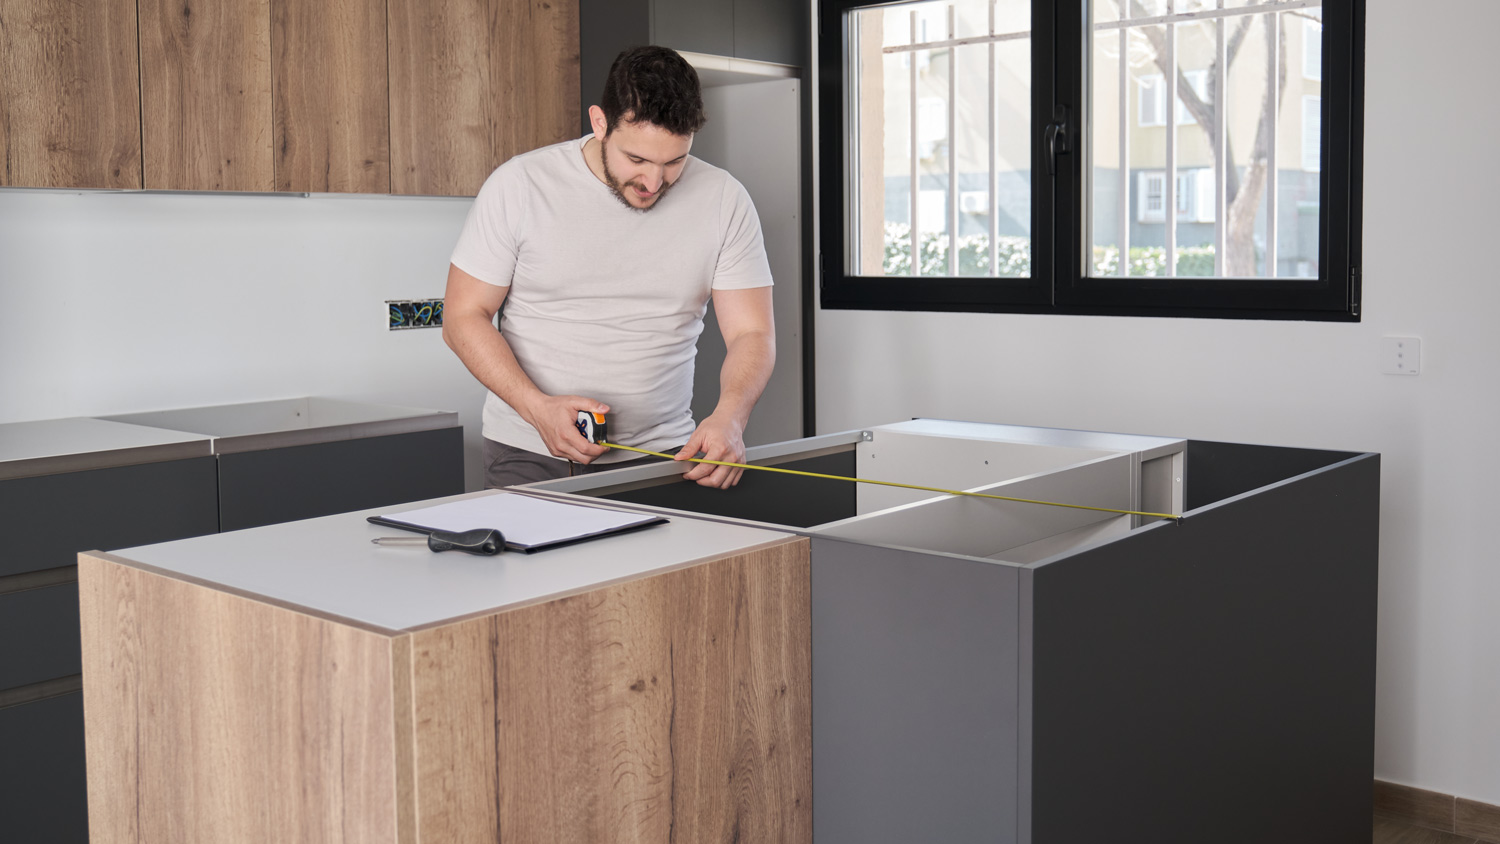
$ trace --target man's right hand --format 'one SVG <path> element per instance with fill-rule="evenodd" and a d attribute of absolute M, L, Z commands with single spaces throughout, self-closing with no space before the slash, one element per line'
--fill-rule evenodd
<path fill-rule="evenodd" d="M 539 395 L 524 408 L 516 408 L 539 434 L 552 456 L 582 464 L 588 464 L 609 451 L 608 447 L 590 443 L 581 435 L 576 426 L 578 411 L 608 413 L 609 406 L 590 398 L 572 395 L 560 396 Z"/>

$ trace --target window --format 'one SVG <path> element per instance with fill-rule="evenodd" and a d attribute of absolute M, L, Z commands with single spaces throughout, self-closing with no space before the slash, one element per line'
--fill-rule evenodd
<path fill-rule="evenodd" d="M 821 303 L 830 308 L 1003 311 L 1358 320 L 1362 26 L 1364 0 L 948 0 L 876 4 L 863 0 L 819 0 Z"/>
<path fill-rule="evenodd" d="M 1141 126 L 1165 126 L 1166 83 L 1163 74 L 1151 74 L 1140 78 L 1138 84 L 1140 89 L 1138 105 L 1138 121 Z M 1206 99 L 1208 95 L 1206 87 L 1208 73 L 1202 69 L 1185 71 L 1183 76 L 1200 99 Z M 1178 125 L 1193 124 L 1195 119 L 1180 97 L 1177 101 L 1176 120 Z"/>
<path fill-rule="evenodd" d="M 1184 222 L 1213 222 L 1215 210 L 1214 196 L 1215 186 L 1212 171 L 1198 169 L 1178 172 L 1175 179 L 1177 219 Z M 1165 218 L 1165 173 L 1161 171 L 1142 171 L 1137 174 L 1137 222 L 1162 222 Z"/>

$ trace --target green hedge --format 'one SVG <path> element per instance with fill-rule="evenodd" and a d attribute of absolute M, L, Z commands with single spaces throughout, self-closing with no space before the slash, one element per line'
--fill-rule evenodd
<path fill-rule="evenodd" d="M 910 231 L 907 225 L 887 223 L 885 229 L 883 270 L 886 276 L 911 276 Z M 1002 235 L 997 241 L 996 256 L 1000 277 L 1028 277 L 1031 272 L 1030 238 Z M 990 276 L 988 235 L 982 234 L 958 237 L 958 275 L 962 277 Z M 927 232 L 920 237 L 920 269 L 923 276 L 947 276 L 949 239 L 946 234 Z M 1214 272 L 1214 248 L 1210 246 L 1177 248 L 1177 276 L 1212 276 Z M 1129 275 L 1134 276 L 1162 276 L 1166 274 L 1165 247 L 1132 247 L 1129 251 Z M 1119 249 L 1114 247 L 1094 247 L 1093 252 L 1093 275 L 1098 276 L 1118 275 Z"/>

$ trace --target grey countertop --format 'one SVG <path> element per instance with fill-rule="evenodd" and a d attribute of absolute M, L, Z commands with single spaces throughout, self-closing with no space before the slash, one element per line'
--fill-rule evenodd
<path fill-rule="evenodd" d="M 457 413 L 315 397 L 297 398 L 88 418 L 71 418 L 0 424 L 0 480 L 256 450 L 304 445 L 459 426 Z"/>
<path fill-rule="evenodd" d="M 0 480 L 212 455 L 212 437 L 93 418 L 69 418 L 53 420 L 0 424 Z"/>
<path fill-rule="evenodd" d="M 674 516 L 666 524 L 528 554 L 509 552 L 487 557 L 455 552 L 432 553 L 424 546 L 374 546 L 369 540 L 401 532 L 367 523 L 366 516 L 395 514 L 458 499 L 516 493 L 489 491 L 113 551 L 110 556 L 176 576 L 393 632 L 428 626 L 479 613 L 527 605 L 782 540 L 792 534 Z"/>

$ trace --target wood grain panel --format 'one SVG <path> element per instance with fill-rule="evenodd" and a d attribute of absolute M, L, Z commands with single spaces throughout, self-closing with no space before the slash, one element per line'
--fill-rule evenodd
<path fill-rule="evenodd" d="M 249 191 L 272 191 L 275 185 L 272 146 L 271 54 L 269 0 L 237 0 L 231 4 L 209 0 L 139 0 L 144 184 L 149 189 Z"/>
<path fill-rule="evenodd" d="M 1500 806 L 1462 798 L 1455 798 L 1455 832 L 1460 835 L 1470 836 L 1485 842 L 1500 842 Z"/>
<path fill-rule="evenodd" d="M 277 191 L 386 193 L 390 192 L 386 15 L 385 0 L 272 0 L 272 77 L 273 81 L 275 182 Z"/>
<path fill-rule="evenodd" d="M 130 2 L 76 3 L 57 0 L 0 0 L 0 186 L 73 187 L 129 189 L 142 187 L 140 113 L 135 4 Z"/>
<path fill-rule="evenodd" d="M 391 638 L 82 554 L 80 572 L 90 823 L 93 842 L 178 841 L 248 842 L 395 842 L 397 825 Z"/>
<path fill-rule="evenodd" d="M 534 606 L 413 634 L 413 700 L 417 764 L 416 787 L 419 840 L 614 841 L 811 841 L 810 638 L 808 544 L 800 538 L 764 549 Z"/>
<path fill-rule="evenodd" d="M 579 36 L 577 0 L 389 0 L 392 193 L 430 195 L 474 195 L 494 167 L 518 153 L 576 136 L 579 123 Z"/>
<path fill-rule="evenodd" d="M 1374 780 L 1373 800 L 1374 814 L 1378 817 L 1388 817 L 1435 829 L 1454 831 L 1455 796 L 1397 784 Z"/>

